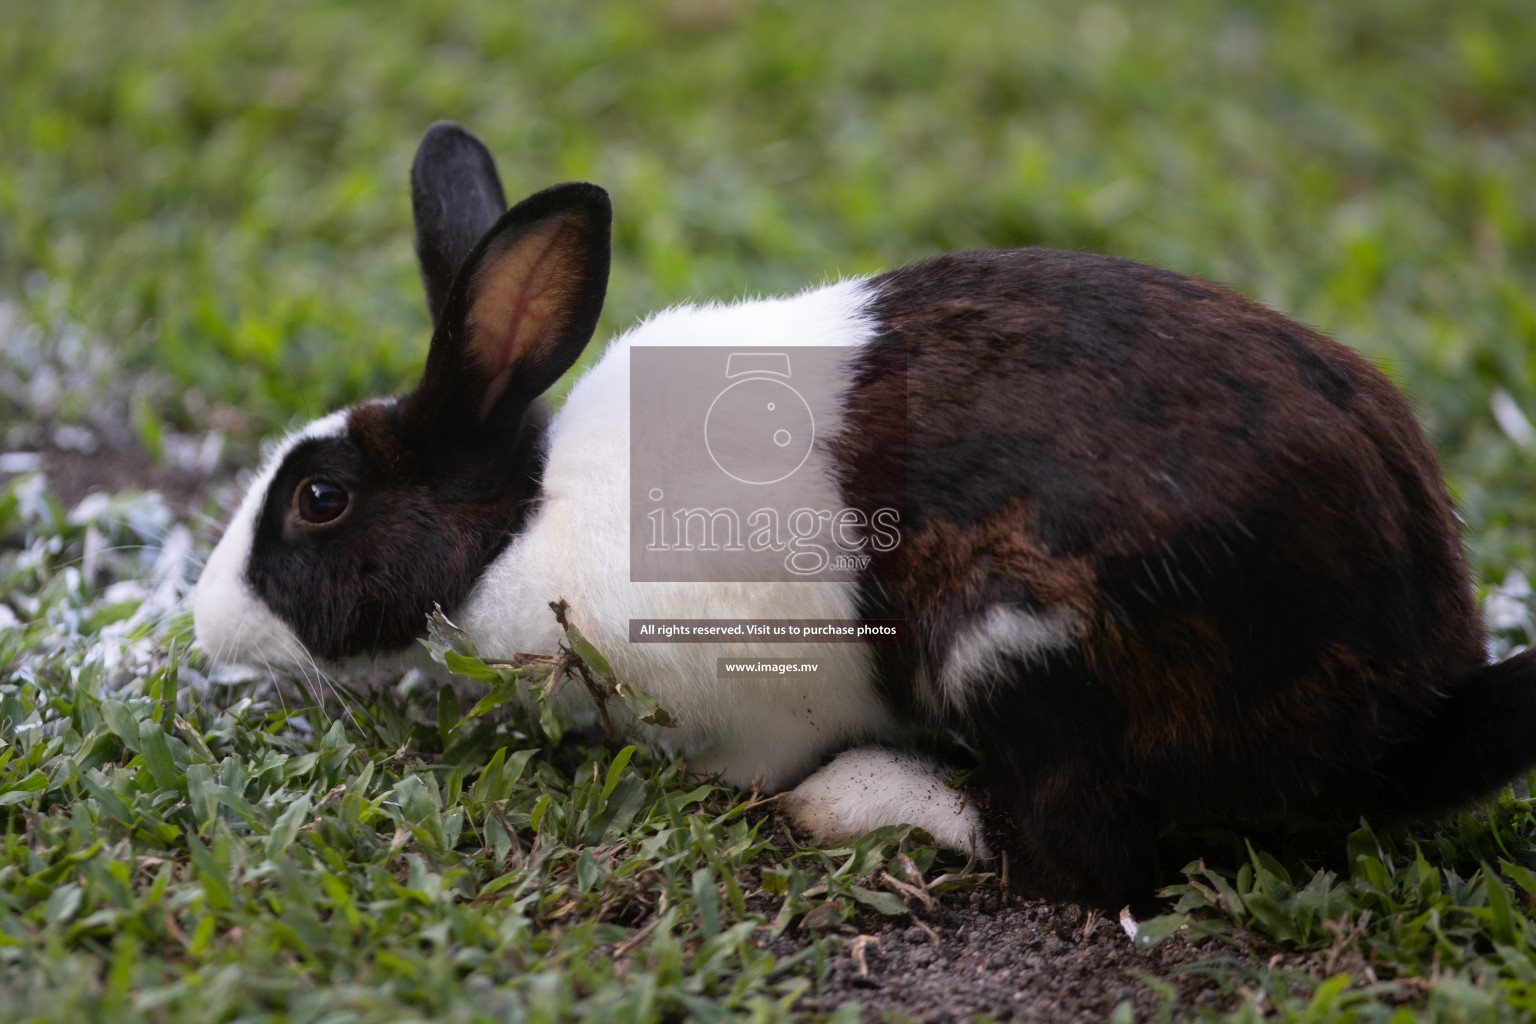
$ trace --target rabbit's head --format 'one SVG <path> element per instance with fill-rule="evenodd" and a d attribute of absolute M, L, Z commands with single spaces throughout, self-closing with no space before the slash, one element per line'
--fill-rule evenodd
<path fill-rule="evenodd" d="M 219 660 L 296 664 L 308 655 L 330 661 L 408 648 L 434 606 L 455 608 L 523 521 L 538 492 L 546 417 L 538 398 L 575 362 L 596 328 L 609 272 L 611 209 L 605 191 L 587 183 L 566 183 L 541 191 L 507 210 L 494 164 L 481 142 L 456 124 L 438 123 L 423 138 L 411 172 L 418 255 L 434 329 L 423 378 L 411 393 L 362 403 L 319 420 L 287 437 L 260 472 L 212 555 L 197 589 L 194 612 L 198 639 Z"/>

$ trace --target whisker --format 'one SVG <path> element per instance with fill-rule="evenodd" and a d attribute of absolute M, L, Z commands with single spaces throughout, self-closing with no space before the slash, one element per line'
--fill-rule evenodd
<path fill-rule="evenodd" d="M 269 660 L 265 654 L 258 652 L 258 656 L 262 662 L 268 678 L 268 682 L 271 687 L 277 694 L 279 702 L 286 715 L 286 705 L 282 693 L 281 687 L 276 681 L 275 672 Z"/>
<path fill-rule="evenodd" d="M 314 668 L 318 676 L 325 682 L 337 699 L 340 705 L 352 721 L 354 728 L 361 732 L 362 726 L 353 708 L 343 695 L 340 690 L 319 665 L 311 654 L 303 644 L 298 642 L 299 649 Z"/>

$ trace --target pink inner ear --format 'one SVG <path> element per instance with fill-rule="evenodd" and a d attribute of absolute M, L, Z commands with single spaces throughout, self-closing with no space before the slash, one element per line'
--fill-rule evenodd
<path fill-rule="evenodd" d="M 568 265 L 564 243 L 572 227 L 564 217 L 535 227 L 476 274 L 474 300 L 470 317 L 470 349 L 489 380 L 477 414 L 482 421 L 507 387 L 514 366 L 527 360 L 533 366 L 542 361 L 541 343 L 556 341 L 572 283 L 566 272 Z"/>

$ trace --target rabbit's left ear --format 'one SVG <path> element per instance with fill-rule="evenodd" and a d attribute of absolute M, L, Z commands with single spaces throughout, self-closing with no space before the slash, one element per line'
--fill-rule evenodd
<path fill-rule="evenodd" d="M 532 401 L 553 384 L 575 362 L 595 330 L 605 296 L 610 262 L 611 207 L 606 191 L 589 183 L 566 183 L 539 192 L 511 208 L 483 236 L 453 278 L 438 317 L 422 381 L 402 409 L 407 425 L 425 431 L 434 441 L 499 434 L 501 426 L 515 429 Z"/>

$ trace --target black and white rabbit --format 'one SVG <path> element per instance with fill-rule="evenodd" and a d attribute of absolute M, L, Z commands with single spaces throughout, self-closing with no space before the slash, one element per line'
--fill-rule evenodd
<path fill-rule="evenodd" d="M 733 783 L 785 790 L 791 816 L 825 841 L 895 822 L 918 823 L 947 845 L 1009 855 L 1012 880 L 1037 893 L 1116 906 L 1150 891 L 1152 839 L 1180 814 L 1215 811 L 1268 819 L 1303 810 L 1396 815 L 1448 810 L 1490 792 L 1536 759 L 1536 651 L 1490 666 L 1452 508 L 1433 453 L 1401 394 L 1356 353 L 1221 286 L 1117 258 L 1037 249 L 957 253 L 785 298 L 667 309 L 614 340 L 551 419 L 538 399 L 578 358 L 596 326 L 610 266 L 609 198 L 592 184 L 560 184 L 507 209 L 491 156 L 468 131 L 443 122 L 426 133 L 411 173 L 418 251 L 435 329 L 423 377 L 413 393 L 363 403 L 321 419 L 286 439 L 256 479 L 199 581 L 194 610 L 199 641 L 216 658 L 255 663 L 347 662 L 414 650 L 427 613 L 440 603 L 489 656 L 553 649 L 559 637 L 547 603 L 566 598 L 574 621 L 625 678 L 654 695 L 679 723 L 672 730 L 634 724 L 635 735 Z M 853 510 L 904 509 L 900 544 L 833 582 L 691 583 L 630 581 L 630 355 L 641 346 L 725 345 L 746 350 L 841 347 L 835 422 L 824 425 L 798 486 Z M 819 645 L 629 643 L 630 619 L 904 619 L 905 643 Z M 899 743 L 923 728 L 954 730 L 982 755 L 968 791 L 947 787 L 945 767 Z M 719 679 L 718 657 L 813 652 L 819 677 Z"/>

